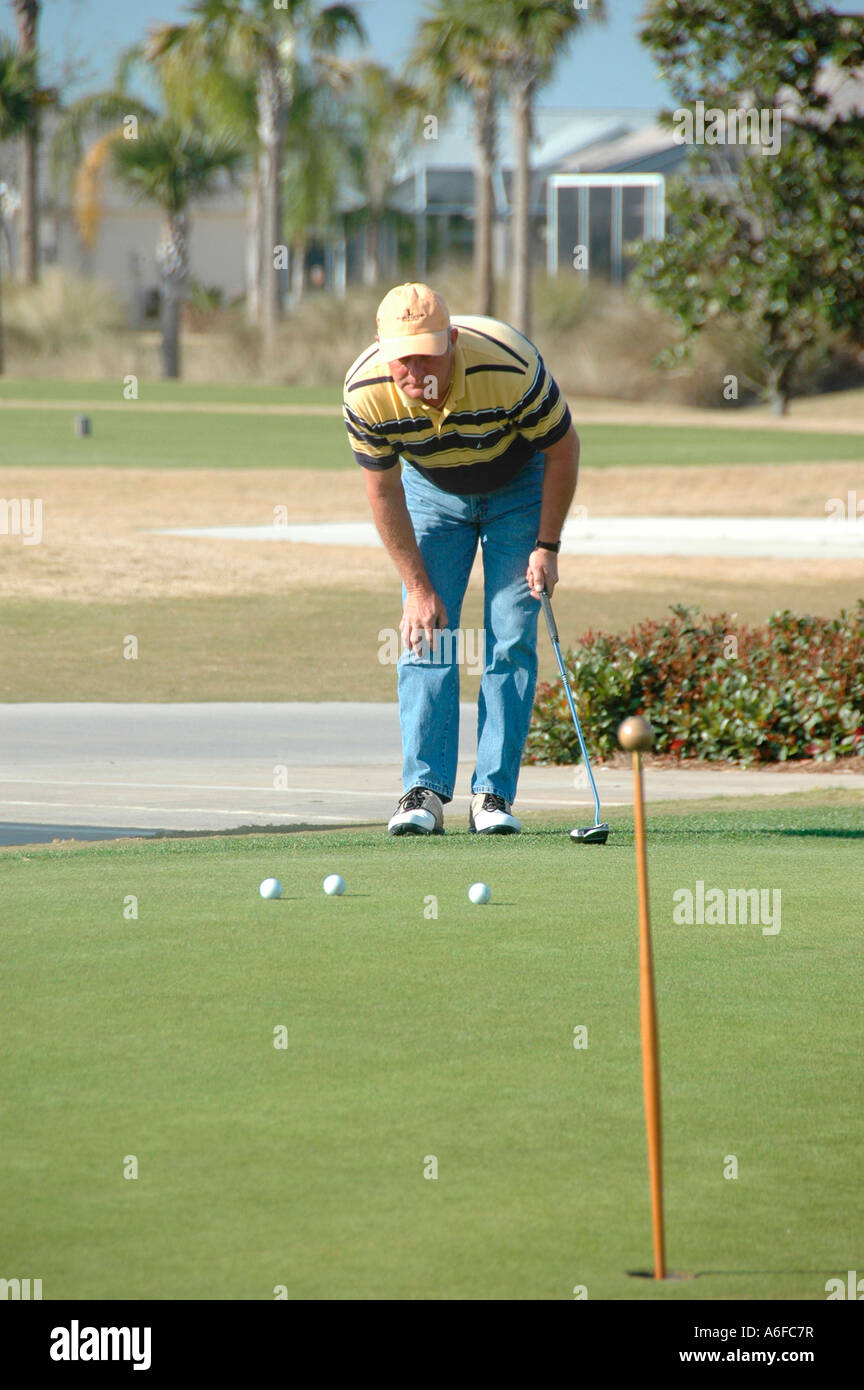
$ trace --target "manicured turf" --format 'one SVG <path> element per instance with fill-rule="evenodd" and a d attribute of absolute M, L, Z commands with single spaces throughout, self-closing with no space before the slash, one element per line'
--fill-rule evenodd
<path fill-rule="evenodd" d="M 35 467 L 109 466 L 116 467 L 258 467 L 339 469 L 355 467 L 341 418 L 335 417 L 141 411 L 132 401 L 123 410 L 91 410 L 92 435 L 79 438 L 73 432 L 74 400 L 70 400 L 70 411 L 4 408 L 0 417 L 0 466 Z M 736 428 L 582 424 L 577 420 L 585 467 L 740 464 L 814 462 L 863 459 L 862 437 L 852 434 L 824 434 Z M 338 404 L 338 392 L 331 399 Z"/>
<path fill-rule="evenodd" d="M 227 404 L 338 404 L 340 399 L 339 387 L 259 386 L 152 381 L 139 378 L 138 388 L 140 402 L 181 402 Z M 119 402 L 124 400 L 124 378 L 118 374 L 117 380 L 79 381 L 60 379 L 3 377 L 0 381 L 0 400 L 67 401 L 76 408 L 81 401 Z"/>
<path fill-rule="evenodd" d="M 824 1299 L 826 1279 L 862 1266 L 859 1156 L 861 807 L 804 805 L 799 811 L 752 804 L 719 812 L 651 816 L 651 878 L 664 1094 L 669 1265 L 701 1277 L 658 1285 L 626 1274 L 650 1266 L 651 1240 L 641 1087 L 634 857 L 630 823 L 619 817 L 605 849 L 576 849 L 559 830 L 538 825 L 519 839 L 390 840 L 376 832 L 234 837 L 0 854 L 5 931 L 1 1267 L 43 1279 L 45 1298 L 271 1299 L 278 1284 L 294 1299 L 570 1299 L 577 1284 L 593 1299 Z M 673 925 L 672 893 L 701 881 L 723 889 L 746 886 L 782 891 L 782 927 Z M 271 873 L 284 881 L 283 901 L 262 902 L 256 885 Z M 490 906 L 471 907 L 465 890 L 480 877 L 493 887 Z M 348 880 L 343 899 L 324 898 L 320 880 L 334 870 Z M 138 898 L 138 920 L 123 918 L 129 894 Z M 587 1027 L 587 1049 L 572 1046 L 576 1026 Z M 139 1164 L 137 1181 L 122 1176 L 132 1154 Z M 287 1047 L 274 1049 L 274 1030 L 284 1026 Z M 738 1179 L 723 1178 L 734 1154 Z M 439 1177 L 424 1179 L 434 1155 Z"/>

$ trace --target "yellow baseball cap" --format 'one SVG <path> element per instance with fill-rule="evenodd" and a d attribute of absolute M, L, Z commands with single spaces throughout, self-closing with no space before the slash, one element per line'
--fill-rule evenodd
<path fill-rule="evenodd" d="M 448 350 L 450 343 L 450 314 L 444 298 L 423 283 L 406 283 L 391 290 L 380 303 L 377 313 L 377 327 L 380 352 L 385 361 L 393 361 L 405 356 L 443 356 Z"/>

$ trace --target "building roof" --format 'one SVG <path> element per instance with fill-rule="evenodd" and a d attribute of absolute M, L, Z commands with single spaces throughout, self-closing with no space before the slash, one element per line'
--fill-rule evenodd
<path fill-rule="evenodd" d="M 612 137 L 587 144 L 561 163 L 561 172 L 671 172 L 686 160 L 687 148 L 675 142 L 673 129 L 653 122 L 640 128 L 612 133 Z"/>
<path fill-rule="evenodd" d="M 534 137 L 531 153 L 532 169 L 537 170 L 559 167 L 562 160 L 587 144 L 644 127 L 655 120 L 655 112 L 644 108 L 578 108 L 538 107 L 534 113 Z M 398 177 L 403 178 L 419 169 L 473 169 L 475 161 L 475 135 L 472 109 L 464 102 L 455 107 L 451 116 L 439 124 L 436 139 L 422 139 L 412 144 L 410 153 L 398 170 Z M 499 142 L 499 164 L 503 171 L 512 172 L 516 162 L 515 132 L 510 106 L 502 103 L 498 112 Z"/>

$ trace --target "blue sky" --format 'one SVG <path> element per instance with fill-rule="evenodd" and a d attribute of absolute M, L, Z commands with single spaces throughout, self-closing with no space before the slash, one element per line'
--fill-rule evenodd
<path fill-rule="evenodd" d="M 587 24 L 584 35 L 573 42 L 569 55 L 561 59 L 554 82 L 541 92 L 539 105 L 594 107 L 636 106 L 653 110 L 669 103 L 669 95 L 637 37 L 637 22 L 646 0 L 606 0 L 610 16 L 606 24 Z M 84 64 L 89 78 L 75 93 L 108 85 L 116 54 L 143 36 L 151 25 L 159 21 L 181 21 L 188 8 L 183 0 L 44 0 L 40 37 L 50 65 L 45 77 L 56 81 L 67 64 Z M 430 11 L 429 0 L 355 0 L 368 32 L 374 57 L 395 68 L 401 67 L 411 43 L 418 20 Z M 0 0 L 0 31 L 15 32 L 8 0 Z"/>
<path fill-rule="evenodd" d="M 608 20 L 603 24 L 588 23 L 559 64 L 554 81 L 539 94 L 540 106 L 591 107 L 641 107 L 652 111 L 675 103 L 637 36 L 638 22 L 647 0 L 607 0 Z M 150 26 L 160 21 L 183 21 L 187 12 L 186 0 L 44 0 L 40 37 L 49 61 L 45 79 L 55 81 L 71 66 L 81 65 L 88 79 L 78 85 L 73 94 L 108 85 L 117 53 L 143 37 Z M 418 20 L 431 10 L 430 0 L 354 0 L 369 34 L 369 48 L 376 58 L 397 69 L 403 66 Z M 0 32 L 14 33 L 14 22 L 8 0 L 0 0 Z M 835 8 L 848 13 L 864 11 L 864 0 L 838 0 Z"/>

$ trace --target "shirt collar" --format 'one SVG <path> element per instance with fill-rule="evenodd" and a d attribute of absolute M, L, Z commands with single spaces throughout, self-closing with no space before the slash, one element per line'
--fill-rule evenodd
<path fill-rule="evenodd" d="M 453 368 L 450 388 L 444 403 L 441 409 L 444 414 L 449 413 L 464 396 L 466 383 L 465 360 L 460 338 L 457 337 L 454 353 Z"/>

